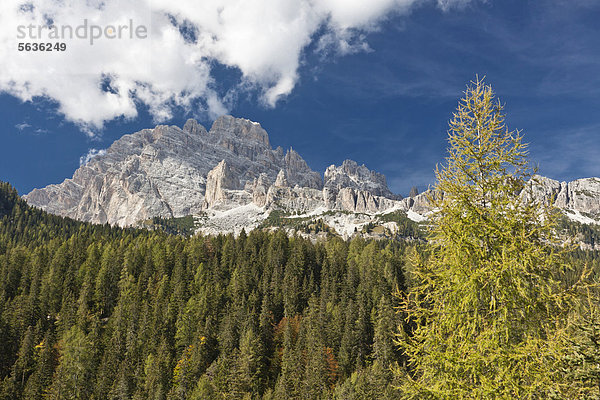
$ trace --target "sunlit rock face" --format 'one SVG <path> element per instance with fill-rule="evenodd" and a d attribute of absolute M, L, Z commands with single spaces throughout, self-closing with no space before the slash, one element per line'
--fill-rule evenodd
<path fill-rule="evenodd" d="M 198 214 L 218 222 L 211 233 L 254 228 L 275 209 L 291 215 L 318 216 L 330 211 L 360 215 L 361 224 L 375 219 L 376 215 L 397 210 L 404 211 L 420 222 L 432 211 L 429 198 L 443 195 L 429 191 L 420 194 L 414 189 L 406 199 L 389 191 L 385 176 L 351 160 L 344 161 L 340 166 L 330 165 L 323 176 L 312 170 L 296 151 L 271 148 L 268 134 L 258 123 L 245 119 L 224 116 L 216 119 L 209 131 L 195 120 L 188 120 L 182 128 L 163 125 L 126 135 L 114 142 L 106 152 L 95 157 L 75 171 L 73 177 L 61 183 L 34 190 L 24 197 L 28 203 L 55 214 L 89 222 L 132 227 L 154 217 L 179 217 Z M 554 205 L 564 210 L 569 217 L 587 223 L 600 220 L 600 178 L 581 179 L 567 183 L 536 176 L 522 196 Z"/>
<path fill-rule="evenodd" d="M 172 126 L 160 126 L 126 135 L 114 142 L 104 154 L 95 157 L 76 171 L 72 177 L 59 184 L 34 190 L 24 197 L 31 204 L 52 213 L 94 223 L 108 223 L 112 225 L 129 226 L 156 216 L 165 217 L 177 217 L 197 214 L 211 208 L 226 209 L 253 203 L 260 207 L 285 207 L 307 212 L 316 207 L 339 208 L 350 211 L 376 211 L 392 204 L 379 199 L 398 199 L 388 190 L 384 176 L 348 160 L 339 167 L 332 166 L 327 170 L 325 183 L 332 192 L 324 197 L 324 183 L 319 173 L 313 171 L 296 151 L 271 148 L 268 134 L 258 123 L 230 116 L 224 116 L 217 119 L 208 131 L 195 120 L 188 120 L 183 128 Z M 347 187 L 356 192 L 357 200 L 347 201 L 348 194 L 339 191 Z"/>

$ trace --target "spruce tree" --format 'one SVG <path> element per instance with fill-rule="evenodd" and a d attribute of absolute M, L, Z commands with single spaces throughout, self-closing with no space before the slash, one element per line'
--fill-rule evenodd
<path fill-rule="evenodd" d="M 84 399 L 88 398 L 92 391 L 91 376 L 93 372 L 92 344 L 89 339 L 79 327 L 75 326 L 65 332 L 62 339 L 59 343 L 60 350 L 59 363 L 53 378 L 53 384 L 49 392 L 49 399 Z"/>
<path fill-rule="evenodd" d="M 413 269 L 418 283 L 405 299 L 406 329 L 400 331 L 399 342 L 407 360 L 405 382 L 401 387 L 405 399 L 542 399 L 556 397 L 564 399 L 571 396 L 569 386 L 559 365 L 566 349 L 568 311 L 574 301 L 562 279 L 567 266 L 563 260 L 563 248 L 556 242 L 555 219 L 550 208 L 523 194 L 531 188 L 532 172 L 527 160 L 527 150 L 519 131 L 509 131 L 504 124 L 503 105 L 497 100 L 490 86 L 478 78 L 468 88 L 449 124 L 448 155 L 445 165 L 436 170 L 437 186 L 430 200 L 435 208 L 429 240 L 431 255 L 428 260 L 418 262 Z"/>
<path fill-rule="evenodd" d="M 23 393 L 23 400 L 35 400 L 43 398 L 52 382 L 54 371 L 58 361 L 58 357 L 55 338 L 52 332 L 47 332 L 41 342 L 34 347 L 35 351 L 36 363 L 35 369 L 27 381 Z"/>

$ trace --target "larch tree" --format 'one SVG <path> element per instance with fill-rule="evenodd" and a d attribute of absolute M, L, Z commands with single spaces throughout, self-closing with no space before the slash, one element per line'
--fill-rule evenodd
<path fill-rule="evenodd" d="M 520 399 L 573 398 L 575 391 L 560 366 L 567 348 L 569 314 L 576 299 L 574 286 L 566 284 L 563 276 L 568 267 L 564 260 L 564 248 L 557 240 L 553 209 L 527 195 L 535 178 L 527 160 L 527 148 L 519 131 L 509 131 L 504 124 L 503 105 L 496 99 L 491 87 L 477 78 L 468 88 L 449 124 L 448 155 L 444 165 L 436 169 L 437 184 L 430 199 L 434 208 L 429 241 L 431 253 L 427 259 L 416 259 L 413 272 L 418 283 L 404 298 L 403 308 L 406 324 L 397 338 L 406 361 L 399 373 L 406 375 L 401 390 L 405 399 Z"/>

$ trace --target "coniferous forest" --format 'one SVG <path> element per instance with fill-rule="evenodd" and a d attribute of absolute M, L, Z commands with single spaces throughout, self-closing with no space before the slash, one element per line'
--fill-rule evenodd
<path fill-rule="evenodd" d="M 160 232 L 96 226 L 50 215 L 26 205 L 8 184 L 1 184 L 0 217 L 0 370 L 2 399 L 192 399 L 233 398 L 314 399 L 334 397 L 348 399 L 395 398 L 394 376 L 390 367 L 401 360 L 394 338 L 400 317 L 395 313 L 395 289 L 405 290 L 404 274 L 407 246 L 400 242 L 368 241 L 357 239 L 347 242 L 335 237 L 321 244 L 282 233 L 256 231 L 236 237 L 228 236 L 186 238 Z"/>
<path fill-rule="evenodd" d="M 580 250 L 567 239 L 574 234 L 593 241 L 597 231 L 557 222 L 555 210 L 520 198 L 531 177 L 520 133 L 505 131 L 501 104 L 495 102 L 491 88 L 478 79 L 469 87 L 450 125 L 448 164 L 437 171 L 439 196 L 431 198 L 439 211 L 433 216 L 426 240 L 344 240 L 334 236 L 315 242 L 279 231 L 256 230 L 236 236 L 175 236 L 172 229 L 140 230 L 88 224 L 47 214 L 26 204 L 9 184 L 0 182 L 0 399 L 400 399 L 600 399 L 600 312 L 598 290 L 599 252 Z"/>

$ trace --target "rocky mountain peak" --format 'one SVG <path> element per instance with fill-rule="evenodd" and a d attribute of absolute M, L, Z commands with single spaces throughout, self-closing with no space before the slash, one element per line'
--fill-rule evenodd
<path fill-rule="evenodd" d="M 191 135 L 207 135 L 208 133 L 205 128 L 205 127 L 200 124 L 194 119 L 188 119 L 185 124 L 183 128 L 183 131 Z"/>
<path fill-rule="evenodd" d="M 244 119 L 224 116 L 217 119 L 208 133 L 203 126 L 193 119 L 188 120 L 183 127 L 160 125 L 156 127 L 125 135 L 113 143 L 104 155 L 96 157 L 75 171 L 73 177 L 60 184 L 34 190 L 25 197 L 29 203 L 53 213 L 95 223 L 107 223 L 127 226 L 155 216 L 166 217 L 178 217 L 199 213 L 228 197 L 228 204 L 243 203 L 252 199 L 252 190 L 256 179 L 260 177 L 259 187 L 265 192 L 275 180 L 280 170 L 284 169 L 289 184 L 317 188 L 322 186 L 320 175 L 312 170 L 296 152 L 290 150 L 287 154 L 280 148 L 273 150 L 270 146 L 268 136 L 260 124 Z M 237 197 L 228 191 L 249 191 Z M 211 182 L 207 182 L 210 173 Z"/>
<path fill-rule="evenodd" d="M 292 149 L 289 149 L 284 158 L 285 166 L 286 179 L 291 186 L 297 185 L 301 187 L 307 187 L 317 189 L 322 189 L 322 180 L 320 174 L 312 171 L 305 161 L 297 152 Z"/>
<path fill-rule="evenodd" d="M 419 195 L 419 192 L 417 187 L 416 186 L 412 186 L 409 193 L 409 197 L 412 198 L 413 198 Z"/>
<path fill-rule="evenodd" d="M 215 120 L 211 128 L 209 133 L 220 137 L 227 136 L 232 136 L 236 138 L 241 139 L 247 142 L 256 142 L 270 148 L 269 138 L 267 132 L 263 129 L 259 123 L 251 121 L 247 119 L 240 118 L 236 118 L 230 115 L 224 115 Z"/>
<path fill-rule="evenodd" d="M 395 195 L 390 191 L 387 185 L 386 179 L 384 175 L 371 170 L 364 165 L 358 165 L 354 160 L 345 160 L 340 167 L 332 165 L 327 168 L 324 175 L 324 186 L 334 191 L 344 188 L 349 188 L 367 191 L 377 196 L 382 196 L 393 199 L 401 199 L 401 196 Z"/>

